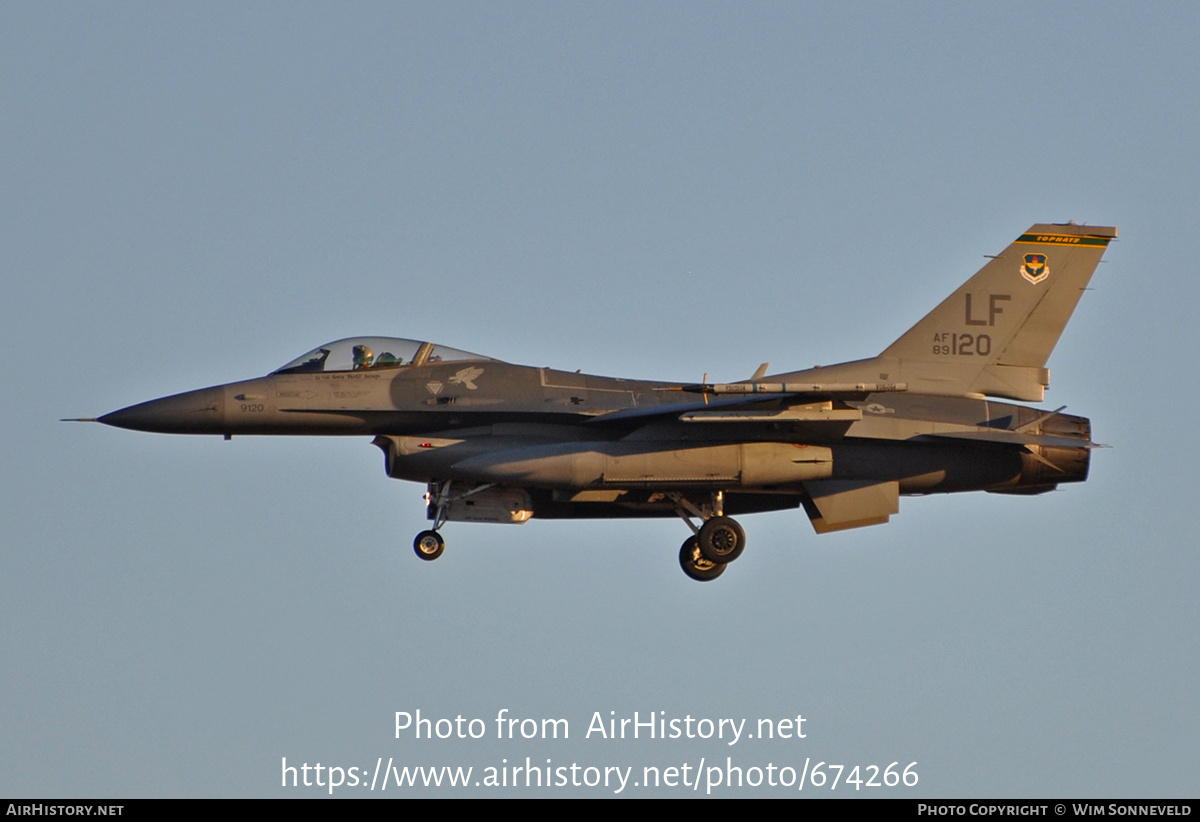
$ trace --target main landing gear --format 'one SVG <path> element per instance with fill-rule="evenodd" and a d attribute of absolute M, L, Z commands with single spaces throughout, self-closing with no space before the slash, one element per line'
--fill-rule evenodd
<path fill-rule="evenodd" d="M 679 560 L 684 573 L 690 578 L 697 581 L 708 581 L 713 580 L 720 576 L 725 570 L 725 565 L 714 562 L 705 558 L 700 551 L 698 538 L 694 536 L 685 540 L 680 550 Z"/>
<path fill-rule="evenodd" d="M 715 579 L 723 573 L 726 565 L 739 557 L 745 546 L 745 532 L 737 522 L 723 514 L 723 492 L 714 492 L 709 504 L 697 507 L 680 494 L 674 493 L 669 495 L 676 507 L 676 511 L 693 531 L 695 535 L 684 542 L 680 550 L 679 560 L 684 573 L 693 580 L 708 581 Z M 702 518 L 703 522 L 698 528 L 692 521 L 692 516 Z"/>

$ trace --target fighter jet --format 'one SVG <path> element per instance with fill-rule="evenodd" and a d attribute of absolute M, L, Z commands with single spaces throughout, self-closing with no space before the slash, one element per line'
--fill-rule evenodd
<path fill-rule="evenodd" d="M 443 525 L 457 521 L 522 524 L 531 519 L 679 517 L 692 531 L 679 550 L 679 562 L 689 578 L 715 580 L 743 551 L 747 538 L 733 515 L 802 507 L 817 533 L 884 523 L 899 510 L 899 496 L 968 491 L 1035 495 L 1087 478 L 1092 441 L 1089 419 L 1008 402 L 1041 402 L 1049 382 L 1047 360 L 1117 228 L 1064 224 L 1035 224 L 875 358 L 768 375 L 766 363 L 740 382 L 695 384 L 621 379 L 518 365 L 425 341 L 384 337 L 347 338 L 321 345 L 262 377 L 152 400 L 103 415 L 99 423 L 148 432 L 220 435 L 372 436 L 389 477 L 423 483 L 429 528 L 416 535 L 413 550 L 424 561 L 444 553 Z"/>

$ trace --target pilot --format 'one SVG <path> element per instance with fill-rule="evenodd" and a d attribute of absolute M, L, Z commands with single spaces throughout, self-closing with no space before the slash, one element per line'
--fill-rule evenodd
<path fill-rule="evenodd" d="M 353 370 L 359 370 L 371 368 L 374 357 L 373 350 L 368 346 L 362 344 L 353 346 L 352 350 L 353 358 Z"/>

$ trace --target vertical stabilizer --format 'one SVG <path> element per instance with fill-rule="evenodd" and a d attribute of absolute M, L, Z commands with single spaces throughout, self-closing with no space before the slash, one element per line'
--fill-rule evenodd
<path fill-rule="evenodd" d="M 1035 224 L 876 358 L 817 369 L 823 381 L 876 380 L 904 382 L 910 391 L 946 395 L 989 395 L 1028 401 L 1041 401 L 1050 376 L 1045 366 L 1051 353 L 1110 241 L 1117 236 L 1117 228 L 1067 224 Z M 814 374 L 810 370 L 790 376 Z"/>

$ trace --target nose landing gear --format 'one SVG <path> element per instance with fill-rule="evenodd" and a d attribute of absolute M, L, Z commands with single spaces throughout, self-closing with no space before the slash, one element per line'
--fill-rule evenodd
<path fill-rule="evenodd" d="M 420 532 L 415 538 L 413 544 L 414 551 L 417 557 L 426 561 L 433 561 L 440 557 L 444 551 L 445 543 L 438 530 L 446 522 L 446 506 L 450 499 L 450 492 L 452 481 L 447 481 L 436 483 L 430 483 L 428 492 L 426 496 L 427 507 L 433 509 L 433 529 Z"/>
<path fill-rule="evenodd" d="M 444 540 L 437 531 L 427 530 L 419 533 L 414 540 L 413 547 L 417 557 L 423 560 L 430 561 L 437 559 L 443 553 L 445 545 Z"/>

